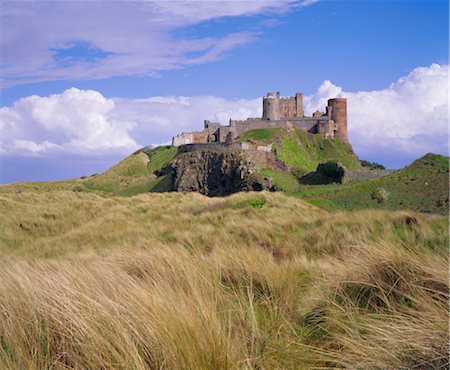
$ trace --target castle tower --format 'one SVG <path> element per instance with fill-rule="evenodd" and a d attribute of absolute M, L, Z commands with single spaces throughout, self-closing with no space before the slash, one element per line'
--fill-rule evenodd
<path fill-rule="evenodd" d="M 278 120 L 279 118 L 279 94 L 275 95 L 274 93 L 268 93 L 263 99 L 263 120 Z"/>
<path fill-rule="evenodd" d="M 337 129 L 334 136 L 344 142 L 348 142 L 347 123 L 347 98 L 335 98 L 328 100 L 328 106 L 331 107 L 331 118 L 337 126 Z"/>
<path fill-rule="evenodd" d="M 302 117 L 304 116 L 303 105 L 303 94 L 297 92 L 295 95 L 296 116 L 297 117 Z"/>

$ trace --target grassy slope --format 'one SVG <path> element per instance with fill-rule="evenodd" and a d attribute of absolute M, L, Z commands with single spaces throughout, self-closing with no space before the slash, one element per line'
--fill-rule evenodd
<path fill-rule="evenodd" d="M 349 169 L 354 169 L 358 167 L 358 159 L 352 150 L 350 146 L 336 140 L 327 140 L 318 135 L 314 135 L 311 141 L 305 133 L 298 130 L 291 134 L 279 129 L 251 130 L 242 135 L 240 139 L 261 141 L 265 143 L 275 142 L 274 153 L 293 169 L 293 173 L 277 173 L 269 169 L 260 169 L 263 175 L 271 177 L 274 183 L 287 193 L 293 193 L 306 199 L 313 204 L 325 207 L 329 209 L 353 209 L 376 208 L 396 210 L 401 209 L 408 209 L 423 212 L 444 214 L 448 212 L 449 174 L 449 166 L 448 157 L 430 154 L 416 161 L 411 165 L 388 176 L 377 179 L 363 181 L 341 185 L 307 186 L 298 184 L 297 176 L 316 169 L 319 162 L 336 161 L 341 163 Z M 379 188 L 385 189 L 389 195 L 385 201 L 379 202 L 372 198 L 372 194 Z"/>
<path fill-rule="evenodd" d="M 251 140 L 255 140 L 265 144 L 269 144 L 274 142 L 274 140 L 286 131 L 282 129 L 254 129 L 256 130 L 251 130 L 244 133 L 239 136 L 236 140 L 238 142 L 242 142 Z"/>
<path fill-rule="evenodd" d="M 326 139 L 319 135 L 310 136 L 306 133 L 300 130 L 296 130 L 291 133 L 286 133 L 286 131 L 281 129 L 259 129 L 246 132 L 238 137 L 236 141 L 255 140 L 266 144 L 274 142 L 274 153 L 290 167 L 300 172 L 305 173 L 316 170 L 318 164 L 322 162 L 333 161 L 341 163 L 348 169 L 355 169 L 359 167 L 359 162 L 350 145 L 342 142 L 338 140 Z"/>
<path fill-rule="evenodd" d="M 281 159 L 290 167 L 305 173 L 316 170 L 318 164 L 322 162 L 327 162 L 332 161 L 342 163 L 347 169 L 356 169 L 359 165 L 359 161 L 357 157 L 354 153 L 351 146 L 338 140 L 326 139 L 319 135 L 313 135 L 311 140 L 305 132 L 298 130 L 291 134 L 283 134 L 280 138 L 281 140 L 279 144 L 275 146 L 275 154 Z"/>
<path fill-rule="evenodd" d="M 399 209 L 409 209 L 423 212 L 448 214 L 449 176 L 449 166 L 448 157 L 433 154 L 429 154 L 417 160 L 412 164 L 385 177 L 342 186 L 336 185 L 313 187 L 303 187 L 301 193 L 297 194 L 316 204 L 327 206 L 332 208 L 357 209 L 368 208 Z M 379 188 L 385 189 L 389 195 L 387 199 L 381 203 L 372 198 L 372 194 Z"/>
<path fill-rule="evenodd" d="M 359 162 L 350 145 L 341 142 L 337 140 L 325 139 L 319 135 L 308 136 L 304 131 L 296 130 L 288 135 L 285 130 L 279 129 L 259 129 L 246 132 L 238 137 L 237 141 L 253 140 L 265 144 L 274 143 L 273 152 L 290 167 L 295 174 L 291 173 L 277 173 L 269 169 L 261 169 L 261 173 L 266 176 L 270 176 L 274 184 L 284 191 L 291 193 L 300 191 L 300 186 L 297 180 L 298 176 L 314 171 L 320 162 L 335 161 L 341 163 L 349 169 L 355 169 L 359 167 Z"/>
<path fill-rule="evenodd" d="M 151 191 L 154 189 L 159 190 L 165 179 L 155 175 L 155 172 L 164 167 L 177 153 L 177 149 L 168 147 L 159 147 L 149 151 L 148 153 L 141 152 L 132 155 L 126 158 L 105 172 L 83 183 L 88 189 L 104 191 L 105 192 L 128 196 Z"/>
<path fill-rule="evenodd" d="M 448 223 L 445 217 L 429 217 L 407 212 L 365 211 L 329 213 L 298 199 L 279 193 L 241 193 L 225 198 L 207 198 L 197 194 L 144 194 L 132 197 L 106 197 L 95 193 L 57 192 L 0 193 L 0 339 L 0 363 L 7 368 L 167 368 L 316 368 L 333 367 L 384 368 L 445 366 L 447 359 L 448 327 L 448 265 L 447 261 Z"/>
<path fill-rule="evenodd" d="M 299 131 L 289 134 L 279 129 L 263 129 L 246 132 L 237 139 L 242 140 L 255 140 L 264 143 L 274 142 L 274 152 L 293 169 L 293 173 L 277 173 L 269 169 L 259 169 L 264 176 L 269 176 L 278 187 L 288 193 L 303 197 L 311 203 L 330 209 L 360 209 L 367 208 L 398 209 L 407 209 L 431 213 L 446 213 L 448 209 L 448 158 L 437 155 L 430 155 L 418 160 L 411 165 L 386 177 L 342 185 L 310 186 L 298 184 L 297 177 L 302 174 L 315 169 L 318 163 L 328 161 L 338 161 L 350 169 L 358 167 L 358 160 L 350 146 L 336 140 L 327 140 L 318 135 L 314 135 L 311 141 L 304 132 Z M 155 172 L 162 169 L 177 153 L 177 148 L 159 147 L 145 153 L 141 152 L 128 157 L 102 174 L 83 179 L 41 183 L 19 183 L 0 187 L 0 193 L 9 192 L 64 190 L 72 190 L 82 192 L 96 191 L 125 196 L 148 192 L 166 192 L 170 187 L 170 179 L 166 176 L 156 176 Z M 381 203 L 371 197 L 378 188 L 386 189 L 390 196 Z"/>
<path fill-rule="evenodd" d="M 51 182 L 18 183 L 4 186 L 0 186 L 0 193 L 34 191 L 72 190 L 78 192 L 99 192 L 125 196 L 129 196 L 150 191 L 167 191 L 168 187 L 168 179 L 164 176 L 157 177 L 154 172 L 163 168 L 177 153 L 177 149 L 169 147 L 159 147 L 149 151 L 148 153 L 140 152 L 130 155 L 103 173 L 77 179 Z"/>

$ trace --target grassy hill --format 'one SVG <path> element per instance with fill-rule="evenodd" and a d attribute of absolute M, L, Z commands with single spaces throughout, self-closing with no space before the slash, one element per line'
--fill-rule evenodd
<path fill-rule="evenodd" d="M 147 152 L 141 151 L 135 153 L 127 157 L 103 173 L 64 181 L 19 183 L 8 185 L 0 186 L 0 193 L 36 191 L 71 190 L 77 192 L 99 192 L 113 195 L 128 196 L 151 191 L 159 192 L 168 190 L 168 180 L 166 176 L 158 176 L 154 173 L 162 169 L 177 154 L 177 149 L 166 146 L 148 150 Z"/>
<path fill-rule="evenodd" d="M 289 166 L 290 171 L 281 173 L 268 168 L 259 168 L 258 171 L 264 176 L 268 176 L 277 187 L 287 193 L 302 197 L 312 204 L 319 205 L 330 210 L 375 208 L 397 210 L 403 209 L 429 213 L 444 213 L 448 212 L 449 174 L 448 157 L 430 154 L 418 160 L 403 169 L 381 178 L 343 184 L 319 185 L 303 185 L 299 180 L 303 175 L 316 169 L 319 163 L 331 161 L 341 163 L 349 170 L 359 168 L 359 160 L 350 145 L 337 140 L 325 139 L 319 135 L 310 136 L 299 130 L 289 133 L 280 129 L 260 129 L 247 132 L 237 138 L 237 142 L 251 140 L 257 143 L 265 144 L 272 143 L 274 154 Z M 126 196 L 150 192 L 165 192 L 170 189 L 171 178 L 161 170 L 177 155 L 177 148 L 163 146 L 151 150 L 134 153 L 103 173 L 71 180 L 41 183 L 19 183 L 0 187 L 0 193 L 35 191 L 70 190 L 77 192 L 96 192 L 113 195 Z"/>
<path fill-rule="evenodd" d="M 112 197 L 100 192 L 51 191 L 45 192 L 0 193 L 0 339 L 0 362 L 4 368 L 196 368 L 232 369 L 253 368 L 445 368 L 448 364 L 448 219 L 442 216 L 428 217 L 413 212 L 374 210 L 328 212 L 297 198 L 278 193 L 240 193 L 224 198 L 208 198 L 195 193 L 143 194 L 131 197 Z"/>
<path fill-rule="evenodd" d="M 315 186 L 304 186 L 297 195 L 306 198 L 311 202 L 332 208 L 349 209 L 377 208 L 386 209 L 409 209 L 421 212 L 447 214 L 449 205 L 449 158 L 441 155 L 428 154 L 410 165 L 387 176 L 376 179 L 341 185 Z"/>
<path fill-rule="evenodd" d="M 166 178 L 158 177 L 155 173 L 166 165 L 177 154 L 177 149 L 165 146 L 163 146 L 143 152 L 143 151 L 138 152 L 126 158 L 105 172 L 89 179 L 82 183 L 89 190 L 96 190 L 114 194 L 127 196 L 152 191 L 158 191 L 163 183 L 165 182 Z"/>

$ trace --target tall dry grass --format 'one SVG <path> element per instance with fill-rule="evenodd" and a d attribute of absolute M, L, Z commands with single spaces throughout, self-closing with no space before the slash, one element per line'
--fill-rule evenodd
<path fill-rule="evenodd" d="M 443 217 L 428 217 L 414 213 L 370 211 L 329 213 L 282 194 L 240 194 L 220 199 L 205 198 L 197 194 L 157 194 L 118 198 L 68 192 L 0 194 L 0 364 L 5 368 L 90 368 L 94 369 L 195 368 L 227 369 L 242 368 L 320 368 L 339 367 L 418 368 L 447 366 L 448 325 L 448 239 L 447 220 Z M 263 208 L 252 208 L 254 198 L 263 198 Z"/>

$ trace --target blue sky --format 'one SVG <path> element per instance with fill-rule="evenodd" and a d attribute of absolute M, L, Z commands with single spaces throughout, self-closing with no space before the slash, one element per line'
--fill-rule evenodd
<path fill-rule="evenodd" d="M 102 171 L 140 146 L 167 142 L 177 132 L 201 128 L 203 118 L 217 119 L 225 123 L 230 118 L 244 118 L 260 114 L 260 97 L 268 91 L 280 91 L 285 96 L 304 91 L 306 112 L 323 107 L 327 98 L 339 95 L 349 98 L 349 130 L 352 143 L 359 157 L 383 163 L 391 168 L 401 167 L 429 151 L 447 154 L 448 88 L 448 1 L 263 1 L 137 2 L 3 1 L 1 28 L 0 182 L 64 179 Z"/>

